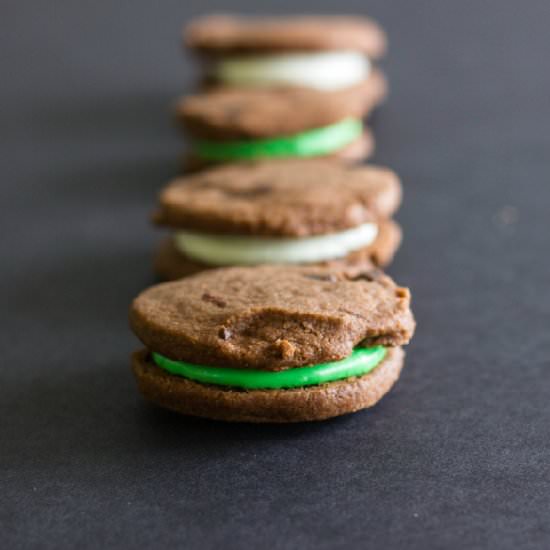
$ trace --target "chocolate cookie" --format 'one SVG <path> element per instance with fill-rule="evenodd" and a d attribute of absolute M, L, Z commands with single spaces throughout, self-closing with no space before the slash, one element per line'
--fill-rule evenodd
<path fill-rule="evenodd" d="M 210 16 L 192 22 L 184 32 L 186 46 L 200 53 L 204 61 L 205 79 L 211 82 L 242 88 L 303 87 L 320 90 L 341 90 L 358 84 L 367 79 L 371 72 L 371 61 L 384 53 L 386 46 L 386 38 L 382 29 L 371 20 L 363 17 L 281 17 L 260 18 L 221 16 Z"/>
<path fill-rule="evenodd" d="M 375 72 L 367 81 L 346 90 L 331 92 L 322 92 L 300 88 L 296 89 L 242 89 L 222 88 L 207 92 L 183 97 L 176 105 L 176 116 L 194 137 L 224 141 L 246 139 L 261 139 L 298 134 L 307 130 L 328 126 L 348 118 L 360 119 L 368 113 L 386 94 L 386 81 L 380 72 Z"/>
<path fill-rule="evenodd" d="M 140 390 L 146 398 L 160 405 L 183 413 L 230 421 L 283 422 L 322 419 L 350 412 L 372 405 L 387 392 L 399 375 L 403 358 L 400 346 L 408 342 L 414 330 L 408 289 L 395 286 L 392 280 L 377 271 L 363 272 L 354 277 L 321 269 L 264 266 L 252 268 L 231 268 L 208 271 L 179 281 L 158 285 L 143 292 L 134 300 L 130 314 L 131 327 L 147 349 L 134 355 L 133 368 Z"/>
<path fill-rule="evenodd" d="M 369 78 L 361 83 L 343 90 L 327 92 L 301 88 L 263 89 L 240 89 L 224 88 L 182 98 L 176 106 L 176 115 L 192 139 L 192 156 L 205 163 L 245 161 L 274 158 L 315 157 L 344 154 L 354 144 L 360 143 L 365 130 L 361 119 L 383 98 L 386 92 L 385 78 L 378 72 L 373 72 Z M 362 160 L 363 155 L 370 153 L 370 146 L 358 152 L 356 148 L 351 156 L 353 160 Z"/>
<path fill-rule="evenodd" d="M 174 278 L 212 267 L 227 265 L 251 265 L 269 263 L 323 265 L 340 269 L 363 269 L 374 264 L 383 265 L 390 261 L 400 242 L 401 234 L 398 226 L 390 218 L 401 201 L 401 187 L 398 177 L 390 170 L 374 166 L 354 167 L 325 160 L 288 160 L 223 166 L 177 179 L 161 193 L 157 211 L 154 216 L 155 222 L 172 230 L 173 237 L 162 245 L 156 260 L 157 272 L 164 278 Z"/>
<path fill-rule="evenodd" d="M 280 17 L 242 17 L 227 15 L 212 15 L 197 19 L 187 26 L 184 32 L 186 46 L 201 52 L 212 53 L 256 52 L 262 50 L 266 52 L 280 51 L 337 50 L 359 50 L 372 58 L 379 58 L 386 50 L 386 36 L 380 27 L 371 19 L 359 16 L 302 16 Z"/>

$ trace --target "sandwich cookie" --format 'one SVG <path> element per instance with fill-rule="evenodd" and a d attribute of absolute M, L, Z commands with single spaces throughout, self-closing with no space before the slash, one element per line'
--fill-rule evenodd
<path fill-rule="evenodd" d="M 243 268 L 228 268 L 204 272 L 182 280 L 158 285 L 144 291 L 133 302 L 130 314 L 131 327 L 146 348 L 133 354 L 132 366 L 140 391 L 146 399 L 160 406 L 185 414 L 220 420 L 252 422 L 291 422 L 320 420 L 356 411 L 374 405 L 395 384 L 404 363 L 402 347 L 412 336 L 415 324 L 410 308 L 409 290 L 394 285 L 392 280 L 376 271 L 358 274 L 354 277 L 321 269 L 263 266 Z"/>
<path fill-rule="evenodd" d="M 364 128 L 362 120 L 382 99 L 386 92 L 386 83 L 382 73 L 375 71 L 365 81 L 342 90 L 332 91 L 321 91 L 302 88 L 262 89 L 219 88 L 183 98 L 176 103 L 176 116 L 191 137 L 191 152 L 187 160 L 187 167 L 192 168 L 217 163 L 300 157 L 305 158 L 329 156 L 349 161 L 361 161 L 372 153 L 374 145 L 372 135 Z"/>
<path fill-rule="evenodd" d="M 209 268 L 234 265 L 280 264 L 314 264 L 332 268 L 356 271 L 377 265 L 385 265 L 391 260 L 401 240 L 401 228 L 390 218 L 401 202 L 401 185 L 397 176 L 389 169 L 371 166 L 350 166 L 327 160 L 283 160 L 221 166 L 177 179 L 161 192 L 154 220 L 157 224 L 169 228 L 173 233 L 161 246 L 155 260 L 156 271 L 164 279 L 175 279 Z"/>
<path fill-rule="evenodd" d="M 201 18 L 188 25 L 184 31 L 184 44 L 202 56 L 206 78 L 221 85 L 241 87 L 305 87 L 318 90 L 333 91 L 357 85 L 367 79 L 372 71 L 371 62 L 384 54 L 386 47 L 386 34 L 372 19 L 361 17 L 316 16 L 274 17 L 262 18 L 216 15 Z"/>

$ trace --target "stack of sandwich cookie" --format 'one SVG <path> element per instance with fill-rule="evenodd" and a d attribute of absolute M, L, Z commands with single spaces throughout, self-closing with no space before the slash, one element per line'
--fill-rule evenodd
<path fill-rule="evenodd" d="M 352 272 L 389 263 L 401 240 L 401 229 L 391 218 L 401 201 L 401 187 L 398 177 L 389 169 L 371 166 L 351 166 L 324 160 L 286 160 L 222 166 L 177 179 L 162 192 L 154 218 L 157 224 L 167 227 L 174 233 L 161 245 L 155 261 L 156 272 L 164 279 L 174 279 L 213 267 L 236 265 L 279 264 L 312 264 Z"/>
<path fill-rule="evenodd" d="M 399 376 L 403 363 L 403 352 L 400 347 L 408 342 L 414 330 L 408 289 L 398 287 L 387 277 L 377 272 L 365 272 L 352 277 L 343 273 L 335 274 L 327 270 L 278 266 L 214 269 L 179 281 L 158 285 L 143 292 L 133 303 L 130 314 L 131 326 L 146 348 L 133 355 L 133 369 L 140 390 L 145 398 L 163 407 L 186 414 L 221 420 L 257 422 L 290 422 L 319 420 L 351 412 L 374 405 L 392 386 Z"/>
<path fill-rule="evenodd" d="M 205 78 L 219 85 L 257 88 L 274 87 L 303 87 L 325 91 L 340 90 L 357 85 L 367 80 L 372 71 L 371 61 L 382 56 L 386 48 L 386 36 L 382 29 L 370 19 L 364 17 L 308 16 L 258 18 L 217 15 L 204 17 L 193 22 L 184 30 L 185 45 L 202 56 Z"/>
<path fill-rule="evenodd" d="M 186 46 L 202 57 L 204 80 L 213 86 L 213 91 L 182 99 L 175 110 L 192 137 L 192 151 L 185 159 L 185 168 L 192 170 L 211 163 L 243 161 L 268 158 L 317 157 L 329 156 L 350 161 L 359 161 L 368 157 L 375 147 L 372 136 L 361 121 L 386 95 L 386 83 L 380 71 L 372 68 L 371 61 L 385 53 L 386 39 L 384 32 L 371 19 L 360 17 L 282 17 L 253 18 L 218 15 L 200 18 L 187 26 L 184 33 Z"/>

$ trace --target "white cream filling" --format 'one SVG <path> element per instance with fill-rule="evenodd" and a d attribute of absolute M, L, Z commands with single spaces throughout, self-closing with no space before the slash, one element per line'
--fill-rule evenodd
<path fill-rule="evenodd" d="M 231 85 L 256 87 L 281 85 L 302 86 L 323 90 L 336 90 L 354 85 L 366 79 L 370 71 L 370 61 L 361 52 L 341 50 L 324 52 L 304 53 L 274 54 L 223 58 L 214 65 L 213 72 L 214 77 L 223 83 Z"/>
<path fill-rule="evenodd" d="M 268 238 L 244 236 L 214 235 L 184 231 L 177 232 L 174 236 L 174 241 L 176 248 L 190 258 L 211 265 L 221 266 L 228 265 L 252 265 L 266 263 L 282 263 L 286 264 L 305 263 L 311 263 L 334 259 L 345 256 L 349 253 L 369 245 L 375 240 L 378 232 L 377 224 L 372 223 L 367 223 L 342 232 L 302 238 Z"/>

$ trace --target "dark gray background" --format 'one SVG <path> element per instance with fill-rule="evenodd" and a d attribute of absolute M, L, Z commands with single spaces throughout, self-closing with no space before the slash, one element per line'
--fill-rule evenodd
<path fill-rule="evenodd" d="M 0 539 L 2 548 L 342 548 L 457 548 L 526 549 L 550 547 L 550 302 L 549 287 L 550 127 L 549 1 L 306 1 L 239 2 L 67 1 L 3 1 L 0 20 L 1 263 L 0 478 Z M 412 288 L 418 328 L 403 376 L 394 391 L 375 409 L 321 424 L 286 426 L 227 425 L 183 418 L 146 406 L 137 395 L 127 357 L 138 344 L 127 328 L 126 311 L 132 296 L 151 283 L 150 254 L 159 236 L 147 223 L 158 189 L 175 173 L 181 142 L 169 119 L 169 102 L 191 83 L 191 63 L 183 61 L 178 41 L 181 23 L 200 10 L 370 12 L 389 30 L 392 49 L 385 65 L 391 84 L 391 98 L 374 119 L 379 148 L 375 160 L 397 169 L 405 184 L 405 202 L 399 216 L 405 231 L 405 243 L 390 271 L 399 282 Z"/>

